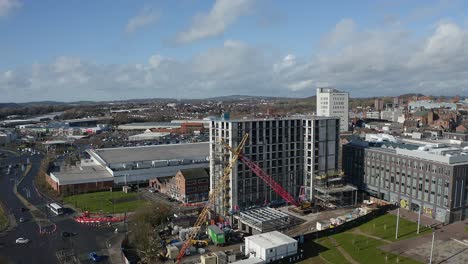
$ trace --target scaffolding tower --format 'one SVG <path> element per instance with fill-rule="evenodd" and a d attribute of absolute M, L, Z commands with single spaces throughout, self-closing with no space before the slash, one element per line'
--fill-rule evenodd
<path fill-rule="evenodd" d="M 357 205 L 357 191 L 358 189 L 354 186 L 346 183 L 345 180 L 344 173 L 341 171 L 335 171 L 320 175 L 316 175 L 314 178 L 314 186 L 315 196 L 316 202 L 321 204 L 327 207 L 340 207 L 353 205 Z"/>

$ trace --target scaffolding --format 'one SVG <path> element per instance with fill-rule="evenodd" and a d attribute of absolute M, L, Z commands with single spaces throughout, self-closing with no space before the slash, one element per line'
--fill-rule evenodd
<path fill-rule="evenodd" d="M 318 175 L 314 176 L 314 186 L 315 196 L 316 202 L 321 204 L 327 207 L 333 207 L 331 208 L 339 207 L 348 206 L 357 204 L 357 191 L 358 189 L 354 186 L 346 183 L 345 180 L 344 173 L 341 171 L 335 171 L 326 174 Z"/>

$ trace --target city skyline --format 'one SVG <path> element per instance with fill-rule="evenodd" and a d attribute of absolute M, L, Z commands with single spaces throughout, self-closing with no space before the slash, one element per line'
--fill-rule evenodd
<path fill-rule="evenodd" d="M 267 0 L 251 1 L 230 1 L 118 2 L 103 1 L 86 5 L 40 1 L 0 0 L 0 37 L 2 41 L 0 52 L 0 102 L 106 100 L 119 100 L 133 98 L 203 98 L 235 94 L 270 96 L 305 97 L 315 95 L 315 87 L 332 86 L 347 92 L 353 97 L 418 93 L 437 95 L 467 95 L 468 75 L 468 43 L 467 20 L 463 12 L 467 5 L 461 1 L 431 1 L 379 3 L 364 1 L 354 4 L 338 1 L 327 3 L 315 3 L 299 1 L 292 5 Z"/>

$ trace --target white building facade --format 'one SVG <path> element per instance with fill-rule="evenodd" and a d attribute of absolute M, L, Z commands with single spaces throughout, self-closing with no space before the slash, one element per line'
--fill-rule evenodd
<path fill-rule="evenodd" d="M 343 92 L 332 88 L 317 88 L 316 96 L 317 104 L 317 116 L 332 117 L 340 117 L 340 131 L 348 131 L 349 127 L 349 112 L 348 106 L 349 96 L 347 92 Z"/>

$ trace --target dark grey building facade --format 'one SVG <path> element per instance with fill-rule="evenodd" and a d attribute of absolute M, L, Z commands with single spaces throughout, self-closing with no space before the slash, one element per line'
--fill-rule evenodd
<path fill-rule="evenodd" d="M 343 145 L 343 169 L 348 181 L 372 196 L 386 200 L 393 203 L 399 203 L 402 208 L 418 212 L 421 208 L 421 214 L 435 219 L 442 222 L 451 222 L 463 220 L 468 217 L 468 148 L 455 148 L 441 145 L 429 146 L 421 146 L 408 144 L 390 143 L 373 143 L 358 141 Z"/>

